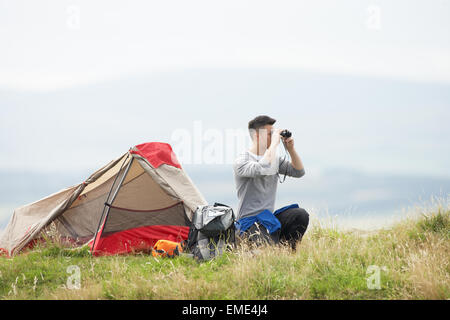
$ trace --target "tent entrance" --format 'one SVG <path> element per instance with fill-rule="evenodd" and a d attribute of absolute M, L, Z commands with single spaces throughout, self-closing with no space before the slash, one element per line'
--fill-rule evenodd
<path fill-rule="evenodd" d="M 177 204 L 170 207 L 157 210 L 139 211 L 111 206 L 104 226 L 98 238 L 94 251 L 94 255 L 116 254 L 127 253 L 133 251 L 146 251 L 153 247 L 158 240 L 162 239 L 180 242 L 181 241 L 187 239 L 189 228 L 187 225 L 186 216 L 182 202 L 178 202 Z"/>
<path fill-rule="evenodd" d="M 142 169 L 137 161 L 132 158 L 126 166 L 120 170 L 112 187 L 103 209 L 103 213 L 90 251 L 95 255 L 107 255 L 149 250 L 157 241 L 162 239 L 174 241 L 181 241 L 187 239 L 189 228 L 189 220 L 186 214 L 183 202 L 168 195 L 152 178 L 145 170 L 140 174 L 135 174 Z"/>

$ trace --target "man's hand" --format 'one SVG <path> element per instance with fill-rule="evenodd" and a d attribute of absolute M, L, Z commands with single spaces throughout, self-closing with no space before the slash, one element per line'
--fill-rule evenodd
<path fill-rule="evenodd" d="M 282 138 L 286 148 L 288 151 L 292 151 L 294 148 L 294 139 L 291 137 L 287 138 Z"/>
<path fill-rule="evenodd" d="M 290 138 L 283 138 L 283 142 L 285 145 L 286 149 L 289 153 L 291 157 L 291 163 L 294 168 L 298 170 L 300 170 L 304 169 L 303 163 L 302 162 L 299 156 L 295 150 L 294 145 L 294 141 L 293 137 L 288 137 Z"/>

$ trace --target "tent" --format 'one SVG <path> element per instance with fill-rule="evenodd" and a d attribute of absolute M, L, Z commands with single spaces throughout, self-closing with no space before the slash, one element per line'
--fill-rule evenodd
<path fill-rule="evenodd" d="M 187 239 L 190 221 L 197 206 L 207 204 L 205 199 L 182 168 L 169 144 L 156 142 L 137 145 L 119 158 L 111 162 L 91 175 L 86 181 L 58 192 L 36 202 L 17 208 L 14 212 L 0 240 L 0 251 L 9 256 L 16 254 L 25 247 L 30 246 L 41 238 L 42 231 L 51 225 L 61 237 L 75 245 L 89 244 L 94 255 L 107 255 L 127 253 L 151 248 L 157 240 L 181 241 Z"/>

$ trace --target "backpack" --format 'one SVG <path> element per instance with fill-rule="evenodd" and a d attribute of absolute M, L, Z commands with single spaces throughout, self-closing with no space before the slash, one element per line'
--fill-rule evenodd
<path fill-rule="evenodd" d="M 186 248 L 198 261 L 209 260 L 222 254 L 224 250 L 230 247 L 232 243 L 235 243 L 235 216 L 232 208 L 224 204 L 216 203 L 213 205 L 207 205 L 199 206 L 194 213 L 187 241 Z"/>

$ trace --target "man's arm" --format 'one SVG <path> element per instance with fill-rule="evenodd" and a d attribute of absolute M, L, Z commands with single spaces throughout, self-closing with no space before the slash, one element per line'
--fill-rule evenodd
<path fill-rule="evenodd" d="M 271 144 L 264 154 L 262 158 L 258 161 L 253 161 L 249 159 L 247 154 L 241 155 L 236 161 L 234 167 L 235 172 L 238 176 L 247 177 L 254 177 L 264 175 L 269 175 L 276 174 L 278 171 L 279 164 L 276 152 L 277 152 L 277 148 L 280 142 L 280 135 L 281 129 L 275 130 L 272 135 Z"/>
<path fill-rule="evenodd" d="M 260 160 L 264 163 L 268 163 L 273 166 L 277 164 L 275 161 L 277 160 L 277 149 L 281 139 L 280 132 L 283 130 L 279 129 L 275 129 L 272 134 L 271 141 L 271 143 L 269 147 L 265 152 L 263 158 Z"/>
<path fill-rule="evenodd" d="M 294 141 L 292 137 L 289 138 L 285 139 L 283 139 L 284 143 L 289 154 L 291 158 L 291 163 L 281 163 L 280 161 L 280 173 L 285 173 L 285 171 L 288 176 L 296 177 L 300 177 L 304 175 L 305 173 L 304 167 L 300 157 L 296 151 L 294 147 Z"/>
<path fill-rule="evenodd" d="M 239 156 L 236 160 L 234 164 L 234 170 L 238 176 L 252 178 L 263 175 L 270 168 L 270 164 L 262 159 L 259 161 L 255 161 L 249 158 L 249 154 L 245 153 Z"/>

